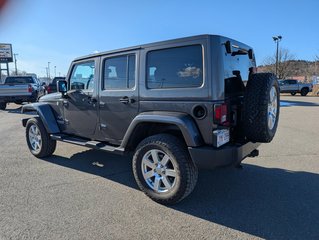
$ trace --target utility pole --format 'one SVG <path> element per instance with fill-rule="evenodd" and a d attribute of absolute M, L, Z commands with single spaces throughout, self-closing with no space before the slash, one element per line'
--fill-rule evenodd
<path fill-rule="evenodd" d="M 17 64 L 17 60 L 16 56 L 19 54 L 16 53 L 14 54 L 12 55 L 14 55 L 15 69 L 15 75 L 18 75 Z"/>
<path fill-rule="evenodd" d="M 276 75 L 278 78 L 278 70 L 279 58 L 278 54 L 279 56 L 278 52 L 279 50 L 279 42 L 281 41 L 282 37 L 283 36 L 277 35 L 279 36 L 274 36 L 273 39 L 275 42 L 277 46 L 276 47 Z"/>
<path fill-rule="evenodd" d="M 48 78 L 50 78 L 50 62 L 48 62 Z"/>
<path fill-rule="evenodd" d="M 56 66 L 54 66 L 54 75 L 56 78 Z"/>

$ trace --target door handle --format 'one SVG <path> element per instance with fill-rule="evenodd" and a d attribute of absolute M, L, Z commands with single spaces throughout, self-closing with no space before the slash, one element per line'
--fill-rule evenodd
<path fill-rule="evenodd" d="M 91 98 L 91 103 L 97 103 L 97 99 L 95 98 Z"/>
<path fill-rule="evenodd" d="M 135 102 L 135 100 L 126 96 L 122 97 L 124 98 L 120 98 L 120 102 L 124 104 L 133 103 Z"/>
<path fill-rule="evenodd" d="M 88 97 L 88 102 L 89 104 L 93 104 L 97 103 L 97 99 L 96 98 Z"/>

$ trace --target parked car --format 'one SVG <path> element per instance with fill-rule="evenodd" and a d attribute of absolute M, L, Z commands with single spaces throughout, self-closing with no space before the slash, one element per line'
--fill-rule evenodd
<path fill-rule="evenodd" d="M 65 80 L 65 77 L 55 77 L 52 81 L 47 87 L 46 89 L 47 93 L 48 94 L 52 93 L 57 92 L 57 81 L 61 80 Z"/>
<path fill-rule="evenodd" d="M 0 109 L 3 110 L 6 108 L 7 103 L 13 102 L 17 104 L 21 104 L 24 102 L 33 102 L 37 101 L 38 97 L 42 96 L 44 93 L 44 88 L 36 78 L 32 76 L 10 76 L 5 79 L 4 85 L 0 85 Z"/>
<path fill-rule="evenodd" d="M 302 83 L 298 82 L 298 80 L 291 79 L 288 79 L 284 80 L 279 80 L 279 85 L 281 94 L 282 93 L 289 93 L 293 96 L 297 94 L 295 93 L 299 93 L 303 96 L 305 96 L 310 92 L 312 92 L 313 86 L 312 84 Z"/>
<path fill-rule="evenodd" d="M 258 155 L 258 145 L 272 141 L 276 132 L 279 115 L 279 89 L 276 77 L 270 73 L 256 73 L 255 57 L 251 47 L 229 38 L 213 35 L 202 35 L 116 50 L 82 57 L 73 60 L 66 80 L 58 81 L 57 86 L 58 92 L 44 96 L 36 103 L 23 106 L 22 112 L 37 111 L 37 117 L 23 119 L 22 123 L 26 130 L 26 139 L 28 147 L 33 155 L 40 158 L 52 155 L 56 147 L 56 141 L 60 141 L 119 154 L 133 154 L 133 173 L 138 186 L 152 199 L 162 204 L 172 204 L 180 201 L 190 194 L 196 185 L 199 168 L 213 168 L 223 166 L 238 166 L 247 156 L 254 157 Z"/>

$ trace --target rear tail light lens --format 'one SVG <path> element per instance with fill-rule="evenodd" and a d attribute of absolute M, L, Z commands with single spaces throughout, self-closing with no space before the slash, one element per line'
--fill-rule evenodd
<path fill-rule="evenodd" d="M 33 90 L 31 85 L 28 85 L 28 92 L 31 93 L 32 91 Z"/>
<path fill-rule="evenodd" d="M 49 85 L 47 88 L 47 93 L 51 93 L 51 87 Z"/>
<path fill-rule="evenodd" d="M 227 122 L 227 106 L 224 102 L 224 104 L 215 104 L 214 107 L 214 123 L 219 124 L 226 124 Z"/>

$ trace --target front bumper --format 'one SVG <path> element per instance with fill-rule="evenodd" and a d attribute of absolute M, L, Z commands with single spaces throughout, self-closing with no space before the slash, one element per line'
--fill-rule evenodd
<path fill-rule="evenodd" d="M 237 145 L 228 145 L 218 148 L 208 146 L 200 147 L 189 147 L 188 149 L 192 159 L 198 168 L 208 169 L 212 169 L 218 167 L 230 165 L 234 165 L 238 164 L 243 160 L 255 150 L 256 150 L 261 143 L 246 142 L 248 143 Z"/>

